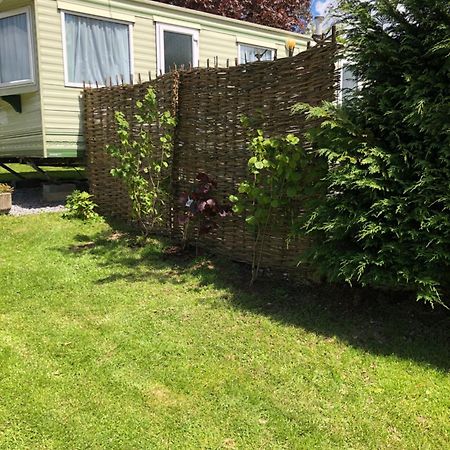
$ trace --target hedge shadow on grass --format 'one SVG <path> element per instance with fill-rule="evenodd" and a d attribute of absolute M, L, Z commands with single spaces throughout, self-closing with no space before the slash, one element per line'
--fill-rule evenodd
<path fill-rule="evenodd" d="M 193 276 L 199 280 L 198 288 L 209 284 L 228 293 L 225 300 L 230 307 L 266 316 L 273 320 L 319 334 L 327 338 L 335 337 L 352 346 L 376 355 L 389 356 L 415 361 L 445 372 L 450 371 L 450 313 L 442 307 L 431 308 L 397 295 L 380 300 L 373 292 L 366 290 L 357 290 L 342 286 L 300 286 L 285 280 L 266 278 L 260 278 L 254 287 L 249 286 L 250 270 L 248 266 L 205 255 L 198 257 L 188 254 L 173 256 L 164 255 L 163 248 L 169 243 L 159 239 L 150 240 L 145 248 L 139 248 L 135 236 L 125 232 L 101 233 L 95 237 L 80 235 L 75 238 L 80 243 L 62 251 L 75 257 L 81 252 L 88 252 L 99 257 L 100 264 L 110 269 L 113 273 L 96 281 L 98 285 L 124 280 L 130 282 L 153 281 L 161 283 L 173 283 L 176 276 L 177 283 L 182 283 L 184 277 Z"/>

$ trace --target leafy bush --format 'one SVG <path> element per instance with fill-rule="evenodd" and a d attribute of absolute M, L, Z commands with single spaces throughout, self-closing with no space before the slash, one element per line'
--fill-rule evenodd
<path fill-rule="evenodd" d="M 99 219 L 100 217 L 95 210 L 97 206 L 92 200 L 92 195 L 87 192 L 75 190 L 67 197 L 66 206 L 67 211 L 63 215 L 64 218 L 71 219 L 79 219 L 85 221 L 94 221 Z"/>
<path fill-rule="evenodd" d="M 190 237 L 190 226 L 193 222 L 197 224 L 197 231 L 199 235 L 207 234 L 219 227 L 217 219 L 223 218 L 230 214 L 231 208 L 221 205 L 213 195 L 213 191 L 217 186 L 217 182 L 208 175 L 200 171 L 196 176 L 197 184 L 192 192 L 184 192 L 180 194 L 179 202 L 184 208 L 178 219 L 179 224 L 183 226 L 183 244 L 186 245 Z"/>
<path fill-rule="evenodd" d="M 311 168 L 307 171 L 308 162 L 305 151 L 298 137 L 291 134 L 284 137 L 277 137 L 267 138 L 261 130 L 251 132 L 255 135 L 251 140 L 249 147 L 252 156 L 248 161 L 249 179 L 239 184 L 237 195 L 231 195 L 230 200 L 234 203 L 233 212 L 244 215 L 246 222 L 254 231 L 254 244 L 252 266 L 252 283 L 256 280 L 260 266 L 268 233 L 282 227 L 289 230 L 286 240 L 297 227 L 300 214 L 299 205 L 306 197 L 308 193 L 308 184 L 313 184 L 317 172 Z M 244 125 L 249 126 L 249 120 L 244 118 Z"/>
<path fill-rule="evenodd" d="M 307 216 L 306 230 L 317 238 L 311 258 L 329 278 L 378 287 L 415 289 L 418 298 L 428 302 L 439 302 L 450 275 L 450 85 L 449 81 L 450 29 L 449 2 L 444 0 L 376 0 L 370 1 L 344 0 L 341 4 L 347 28 L 345 49 L 346 55 L 353 63 L 352 69 L 360 81 L 359 90 L 340 107 L 329 104 L 308 109 L 309 117 L 323 119 L 322 125 L 308 134 L 318 154 L 328 160 L 329 172 L 324 181 L 328 192 L 325 201 L 314 208 Z"/>
<path fill-rule="evenodd" d="M 168 201 L 171 181 L 170 164 L 173 152 L 173 129 L 176 123 L 170 112 L 159 113 L 156 95 L 153 89 L 149 88 L 143 100 L 135 103 L 139 113 L 134 116 L 138 129 L 132 129 L 124 114 L 119 111 L 115 113 L 120 141 L 120 145 L 108 145 L 107 152 L 117 161 L 117 166 L 111 170 L 112 176 L 121 179 L 126 186 L 131 202 L 133 217 L 146 236 L 154 227 L 163 223 L 165 214 L 165 207 Z M 155 130 L 159 130 L 163 134 L 155 141 Z"/>

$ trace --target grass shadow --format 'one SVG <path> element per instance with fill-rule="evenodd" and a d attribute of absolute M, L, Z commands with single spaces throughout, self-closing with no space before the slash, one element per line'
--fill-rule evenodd
<path fill-rule="evenodd" d="M 335 337 L 352 346 L 374 354 L 412 360 L 445 372 L 450 371 L 450 313 L 442 307 L 430 308 L 398 294 L 381 298 L 372 291 L 351 289 L 344 286 L 302 286 L 286 280 L 262 278 L 250 289 L 250 270 L 248 266 L 205 255 L 196 258 L 189 255 L 165 256 L 163 250 L 169 242 L 158 238 L 148 240 L 147 246 L 136 251 L 129 251 L 140 244 L 127 228 L 113 233 L 101 233 L 93 238 L 82 234 L 76 237 L 80 246 L 86 246 L 77 251 L 73 248 L 61 250 L 75 257 L 78 252 L 87 251 L 99 257 L 101 264 L 111 269 L 111 274 L 97 281 L 99 285 L 123 280 L 133 282 L 153 280 L 162 283 L 172 283 L 175 277 L 182 282 L 184 276 L 196 276 L 199 286 L 210 285 L 228 292 L 227 301 L 231 307 L 266 316 L 281 323 L 302 328 L 326 337 Z"/>
<path fill-rule="evenodd" d="M 50 181 L 58 181 L 62 182 L 65 181 L 69 182 L 74 181 L 81 181 L 86 180 L 86 176 L 84 168 L 63 168 L 42 166 L 43 170 L 46 172 L 47 176 L 34 170 L 30 166 L 18 164 L 9 164 L 16 172 L 20 174 L 22 178 L 20 178 L 13 174 L 8 172 L 0 167 L 0 183 L 9 183 L 14 182 L 20 185 L 27 181 L 39 181 L 43 182 Z"/>

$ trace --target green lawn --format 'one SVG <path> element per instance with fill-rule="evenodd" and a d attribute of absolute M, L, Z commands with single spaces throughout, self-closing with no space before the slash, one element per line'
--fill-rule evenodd
<path fill-rule="evenodd" d="M 84 168 L 72 168 L 44 166 L 40 166 L 44 171 L 48 173 L 49 177 L 56 180 L 77 180 L 85 178 L 84 172 Z M 24 164 L 6 164 L 16 172 L 20 173 L 23 177 L 27 179 L 46 180 L 47 178 L 42 174 L 34 170 L 31 166 Z M 19 178 L 4 169 L 0 166 L 0 183 L 5 183 L 19 180 Z"/>
<path fill-rule="evenodd" d="M 269 281 L 261 282 L 253 292 L 247 288 L 248 271 L 238 266 L 204 258 L 191 261 L 162 255 L 162 243 L 154 241 L 145 248 L 133 247 L 133 240 L 113 233 L 107 225 L 64 221 L 58 214 L 18 218 L 0 217 L 0 449 L 9 449 L 319 449 L 445 449 L 450 441 L 449 315 L 399 303 L 384 307 L 368 304 L 354 306 L 335 291 L 284 287 Z"/>

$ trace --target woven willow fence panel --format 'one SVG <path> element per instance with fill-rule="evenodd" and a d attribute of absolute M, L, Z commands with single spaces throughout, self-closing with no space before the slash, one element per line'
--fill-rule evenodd
<path fill-rule="evenodd" d="M 105 150 L 107 145 L 118 145 L 120 141 L 117 134 L 117 127 L 115 119 L 115 111 L 123 111 L 133 130 L 134 115 L 138 113 L 136 106 L 136 101 L 143 98 L 150 87 L 154 88 L 158 94 L 158 105 L 160 112 L 169 111 L 175 115 L 177 110 L 179 77 L 177 73 L 158 78 L 154 81 L 132 85 L 124 85 L 84 90 L 84 130 L 86 141 L 87 170 L 91 193 L 94 195 L 95 201 L 99 206 L 99 212 L 106 216 L 128 220 L 131 213 L 130 201 L 121 181 L 114 178 L 110 175 L 110 170 L 114 165 L 114 161 Z"/>
<path fill-rule="evenodd" d="M 141 99 L 150 85 L 156 89 L 161 110 L 170 110 L 178 116 L 173 163 L 173 202 L 168 232 L 175 238 L 180 238 L 181 234 L 176 220 L 180 207 L 177 203 L 179 193 L 192 190 L 197 173 L 205 172 L 218 182 L 215 198 L 226 204 L 229 195 L 236 193 L 238 184 L 247 177 L 247 162 L 250 156 L 247 149 L 248 137 L 240 122 L 241 115 L 251 117 L 267 136 L 280 136 L 292 133 L 302 138 L 308 125 L 302 115 L 292 115 L 291 107 L 300 102 L 317 104 L 324 100 L 334 101 L 337 79 L 334 62 L 336 53 L 336 44 L 328 43 L 308 50 L 294 57 L 270 62 L 261 62 L 222 69 L 218 68 L 196 69 L 168 74 L 151 82 L 134 85 L 85 90 L 85 127 L 88 162 L 88 175 L 92 193 L 102 213 L 124 219 L 129 217 L 130 206 L 121 184 L 108 175 L 113 163 L 104 150 L 106 145 L 117 141 L 114 111 L 123 111 L 129 118 L 133 118 L 135 101 Z M 215 252 L 236 260 L 251 262 L 254 244 L 254 236 L 242 217 L 234 215 L 223 219 L 218 230 L 200 238 L 200 245 L 206 246 Z M 307 240 L 297 239 L 286 245 L 287 228 L 280 225 L 265 238 L 262 266 L 286 271 L 296 267 L 300 254 L 307 244 Z"/>

